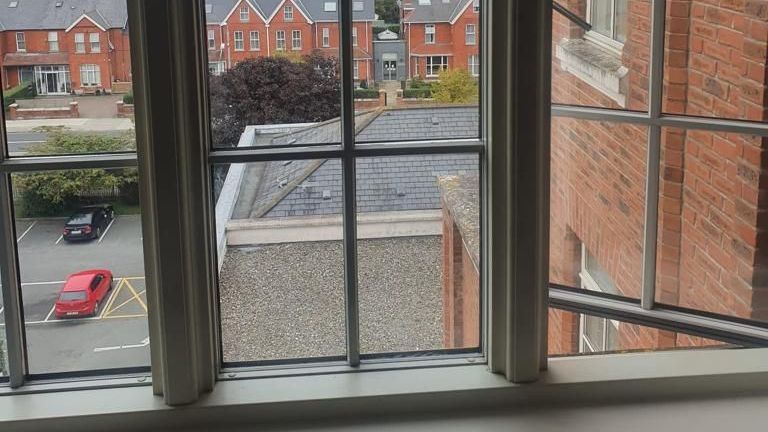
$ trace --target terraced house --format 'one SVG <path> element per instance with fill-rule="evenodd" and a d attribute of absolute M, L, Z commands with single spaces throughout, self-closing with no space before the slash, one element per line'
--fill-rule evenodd
<path fill-rule="evenodd" d="M 7 89 L 25 82 L 34 83 L 38 95 L 56 95 L 111 92 L 115 82 L 131 82 L 131 68 L 127 27 L 126 3 L 110 0 L 9 0 L 0 6 L 0 68 L 3 88 Z"/>
<path fill-rule="evenodd" d="M 479 54 L 480 36 L 480 2 L 476 0 L 407 0 L 402 3 L 403 31 L 406 42 L 406 53 L 408 60 L 407 76 L 412 78 L 429 79 L 436 79 L 440 71 L 444 69 L 462 68 L 468 70 L 472 76 L 479 76 L 480 70 Z"/>
<path fill-rule="evenodd" d="M 339 57 L 338 1 L 310 0 L 206 0 L 206 9 L 209 67 L 212 73 L 220 73 L 249 58 L 279 55 L 306 55 L 317 49 L 329 56 Z M 373 65 L 372 61 L 373 43 L 374 0 L 353 1 L 353 40 L 355 80 L 370 80 L 373 76 Z"/>

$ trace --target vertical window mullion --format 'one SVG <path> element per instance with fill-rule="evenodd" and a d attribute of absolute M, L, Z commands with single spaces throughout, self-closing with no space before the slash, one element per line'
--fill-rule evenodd
<path fill-rule="evenodd" d="M 4 348 L 7 354 L 10 385 L 14 389 L 23 385 L 27 369 L 26 357 L 25 330 L 21 299 L 21 288 L 18 267 L 18 257 L 13 216 L 10 174 L 3 172 L 0 176 L 0 248 L 0 281 L 2 285 L 2 294 L 4 310 L 4 319 L 6 339 Z M 6 146 L 4 140 L 0 140 L 4 153 Z M 2 161 L 2 156 L 0 156 L 0 164 Z M 4 121 L 0 116 L 0 122 Z"/>
<path fill-rule="evenodd" d="M 352 32 L 352 0 L 341 0 L 339 13 L 340 31 L 342 98 L 342 138 L 343 154 L 342 158 L 343 196 L 344 206 L 343 219 L 345 294 L 346 316 L 347 358 L 350 366 L 358 366 L 360 361 L 359 314 L 357 267 L 356 199 L 356 162 L 354 157 L 355 137 L 354 112 L 354 88 L 353 65 Z"/>
<path fill-rule="evenodd" d="M 660 173 L 661 127 L 655 124 L 649 127 L 648 138 L 645 212 L 643 242 L 643 258 L 641 304 L 644 309 L 649 310 L 654 307 L 655 299 L 655 289 L 658 225 L 659 177 Z M 652 0 L 652 4 L 649 91 L 649 115 L 651 119 L 660 119 L 662 112 L 664 46 L 665 16 L 665 0 Z"/>

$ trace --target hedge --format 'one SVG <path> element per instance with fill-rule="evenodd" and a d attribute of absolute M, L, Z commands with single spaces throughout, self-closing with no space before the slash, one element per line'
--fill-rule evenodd
<path fill-rule="evenodd" d="M 354 94 L 356 99 L 374 99 L 378 98 L 379 94 L 377 90 L 371 89 L 355 89 L 355 90 Z"/>
<path fill-rule="evenodd" d="M 403 98 L 432 98 L 432 92 L 430 88 L 411 88 L 403 91 Z"/>
<path fill-rule="evenodd" d="M 9 106 L 14 103 L 19 99 L 28 99 L 32 98 L 36 96 L 35 88 L 32 83 L 24 83 L 3 93 L 3 108 L 7 110 Z"/>
<path fill-rule="evenodd" d="M 128 93 L 123 96 L 123 103 L 129 105 L 134 103 L 134 101 L 132 93 Z"/>

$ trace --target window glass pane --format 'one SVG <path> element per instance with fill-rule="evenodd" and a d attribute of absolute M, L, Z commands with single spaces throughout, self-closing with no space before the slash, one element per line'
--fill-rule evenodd
<path fill-rule="evenodd" d="M 589 19 L 590 24 L 593 26 L 592 30 L 604 35 L 608 37 L 612 37 L 612 11 L 614 0 L 591 0 L 591 9 Z"/>
<path fill-rule="evenodd" d="M 295 131 L 302 128 L 312 128 L 301 140 L 303 145 L 340 143 L 341 138 L 339 117 L 341 113 L 341 81 L 339 71 L 339 37 L 338 12 L 324 10 L 321 2 L 314 0 L 306 15 L 299 9 L 281 2 L 258 3 L 266 17 L 274 16 L 268 24 L 251 9 L 249 21 L 242 21 L 237 13 L 227 16 L 232 7 L 214 7 L 206 11 L 206 31 L 220 32 L 222 28 L 226 28 L 222 42 L 207 51 L 210 76 L 209 86 L 212 144 L 218 148 L 236 148 L 247 126 L 258 126 L 271 131 Z M 291 145 L 275 137 L 274 142 L 260 141 L 261 146 Z M 328 37 L 320 36 L 320 26 L 329 29 Z M 371 32 L 370 22 L 367 26 L 360 20 L 359 25 Z M 318 135 L 310 136 L 319 127 L 325 132 Z"/>
<path fill-rule="evenodd" d="M 479 278 L 480 258 L 479 207 L 479 157 L 475 154 L 451 154 L 399 157 L 362 158 L 357 161 L 357 225 L 358 243 L 361 353 L 378 353 L 440 350 L 456 348 L 477 348 L 480 344 L 480 301 Z"/>
<path fill-rule="evenodd" d="M 766 65 L 768 46 L 768 15 L 765 11 L 768 4 L 764 0 L 737 4 L 696 2 L 688 4 L 677 4 L 667 11 L 663 110 L 669 113 L 759 121 L 766 121 L 766 86 L 767 82 Z"/>
<path fill-rule="evenodd" d="M 358 114 L 367 112 L 376 118 L 375 122 L 386 127 L 386 133 L 358 133 L 357 142 L 374 142 L 476 138 L 480 136 L 479 101 L 482 28 L 479 15 L 472 7 L 456 8 L 450 21 L 440 18 L 446 11 L 446 3 L 437 1 L 418 5 L 405 14 L 401 36 L 391 31 L 379 31 L 372 35 L 367 27 L 358 27 L 358 50 L 360 78 L 356 80 L 355 109 Z M 362 128 L 368 123 L 363 119 Z M 363 55 L 367 51 L 374 55 Z M 454 9 L 455 2 L 448 9 Z"/>
<path fill-rule="evenodd" d="M 149 367 L 149 344 L 141 226 L 136 169 L 90 169 L 82 170 L 21 173 L 12 175 L 15 221 L 30 374 L 80 372 L 102 369 Z"/>
<path fill-rule="evenodd" d="M 548 348 L 550 356 L 563 356 L 650 351 L 660 351 L 680 349 L 730 349 L 739 347 L 725 342 L 633 324 L 590 315 L 576 313 L 550 308 L 549 315 Z M 595 343 L 585 343 L 586 339 Z"/>
<path fill-rule="evenodd" d="M 581 20 L 573 21 L 556 11 L 553 13 L 552 92 L 552 102 L 562 104 L 643 111 L 648 110 L 648 90 L 650 46 L 650 2 L 640 2 L 633 8 L 627 7 L 627 0 L 593 0 L 589 2 L 568 2 L 563 5 Z M 582 26 L 588 21 L 593 28 L 588 31 Z M 592 4 L 590 14 L 587 4 Z"/>
<path fill-rule="evenodd" d="M 215 182 L 222 183 L 216 205 L 217 247 L 220 266 L 219 279 L 219 292 L 223 357 L 225 364 L 325 357 L 344 358 L 346 354 L 343 250 L 342 245 L 342 224 L 341 165 L 339 160 L 295 160 L 214 166 Z"/>
<path fill-rule="evenodd" d="M 26 52 L 6 52 L 2 59 L 0 86 L 6 112 L 8 148 L 0 150 L 12 156 L 113 152 L 135 150 L 133 114 L 132 74 L 128 31 L 125 27 L 127 12 L 125 0 L 103 0 L 86 12 L 80 7 L 57 8 L 54 2 L 20 2 L 16 8 L 3 8 L 3 23 L 13 22 L 14 27 L 26 32 Z M 127 137 L 117 147 L 108 149 L 76 141 L 53 149 L 47 143 L 57 131 L 79 134 Z M 104 30 L 99 29 L 95 23 L 100 23 Z M 5 31 L 11 38 L 14 33 Z"/>
<path fill-rule="evenodd" d="M 663 129 L 662 142 L 661 177 L 657 263 L 657 302 L 745 318 L 768 321 L 768 205 L 768 160 L 767 139 L 748 135 L 667 128 Z"/>
<path fill-rule="evenodd" d="M 644 221 L 646 171 L 647 129 L 635 125 L 562 118 L 552 118 L 550 206 L 550 279 L 553 283 L 636 298 L 640 296 Z"/>

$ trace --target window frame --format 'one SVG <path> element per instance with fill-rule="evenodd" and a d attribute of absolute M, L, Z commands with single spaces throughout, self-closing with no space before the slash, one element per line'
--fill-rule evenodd
<path fill-rule="evenodd" d="M 244 36 L 244 31 L 240 30 L 237 30 L 233 32 L 233 47 L 234 51 L 240 52 L 241 51 L 245 51 Z M 238 37 L 239 34 L 239 39 Z"/>
<path fill-rule="evenodd" d="M 25 32 L 16 32 L 15 35 L 15 41 L 16 51 L 19 52 L 26 52 L 26 39 Z"/>
<path fill-rule="evenodd" d="M 358 45 L 358 31 L 357 27 L 353 26 L 352 29 L 352 43 L 353 47 L 357 47 Z"/>
<path fill-rule="evenodd" d="M 321 30 L 321 47 L 326 48 L 330 47 L 330 28 L 328 27 L 323 27 Z"/>
<path fill-rule="evenodd" d="M 468 66 L 468 70 L 471 76 L 476 77 L 480 76 L 480 59 L 479 55 L 475 54 L 469 54 L 467 62 Z"/>
<path fill-rule="evenodd" d="M 264 159 L 264 155 L 211 151 L 205 133 L 206 97 L 205 41 L 200 19 L 202 4 L 140 0 L 128 3 L 135 82 L 138 154 L 95 155 L 8 160 L 4 121 L 0 124 L 0 267 L 9 351 L 10 386 L 0 386 L 0 407 L 9 406 L 16 395 L 25 394 L 25 409 L 0 411 L 13 413 L 15 420 L 76 416 L 73 423 L 105 422 L 104 415 L 96 415 L 85 402 L 82 411 L 62 413 L 52 400 L 104 400 L 101 409 L 168 420 L 168 409 L 150 395 L 147 385 L 169 405 L 191 404 L 216 387 L 216 391 L 188 409 L 231 408 L 239 413 L 280 403 L 292 415 L 309 401 L 368 403 L 377 410 L 382 402 L 402 394 L 400 409 L 442 395 L 457 401 L 491 402 L 501 394 L 515 402 L 540 395 L 544 402 L 570 388 L 572 401 L 584 400 L 584 395 L 615 396 L 615 384 L 622 383 L 623 395 L 648 397 L 682 385 L 692 395 L 706 390 L 758 389 L 768 376 L 768 350 L 696 353 L 682 352 L 546 360 L 547 227 L 548 223 L 547 167 L 550 105 L 548 100 L 550 16 L 549 2 L 493 1 L 480 12 L 495 24 L 488 27 L 492 35 L 480 35 L 511 47 L 488 55 L 490 43 L 481 43 L 482 59 L 490 66 L 480 68 L 486 82 L 481 110 L 495 114 L 483 117 L 482 129 L 488 138 L 486 187 L 493 204 L 484 216 L 487 261 L 480 270 L 489 283 L 484 307 L 487 350 L 485 359 L 446 359 L 442 363 L 419 360 L 246 373 L 232 371 L 220 374 L 215 317 L 211 288 L 215 283 L 209 197 L 208 164 Z M 12 172 L 45 169 L 68 169 L 98 167 L 122 168 L 139 165 L 140 173 L 155 176 L 152 182 L 141 176 L 140 184 L 148 283 L 153 285 L 149 327 L 152 338 L 152 375 L 106 377 L 95 381 L 25 382 L 23 317 L 20 313 L 20 283 L 9 179 Z M 554 106 L 551 112 L 557 116 L 628 121 L 654 126 L 695 126 L 708 130 L 747 131 L 768 137 L 768 126 L 746 122 L 688 118 Z M 350 0 L 341 0 L 342 65 L 352 61 Z M 517 34 L 525 34 L 527 44 L 536 47 L 536 59 L 524 63 L 514 61 L 520 45 L 515 43 Z M 352 118 L 351 67 L 342 71 L 345 118 Z M 658 56 L 652 66 L 651 90 L 661 92 Z M 663 22 L 654 26 L 653 47 L 663 48 Z M 551 372 L 535 387 L 508 383 L 535 381 L 548 365 Z M 380 151 L 375 145 L 353 151 L 375 156 Z M 663 2 L 654 2 L 654 14 L 664 16 Z M 534 124 L 538 127 L 512 129 L 511 124 Z M 451 153 L 472 143 L 456 142 Z M 353 134 L 352 123 L 346 122 L 346 136 Z M 171 110 L 146 109 L 155 106 L 173 106 Z M 175 416 L 193 423 L 197 416 Z M 177 170 L 158 169 L 172 162 Z M 367 389 L 366 398 L 360 398 L 360 389 Z M 105 421 L 125 420 L 119 415 Z M 340 372 L 353 372 L 338 380 Z M 589 303 L 579 298 L 580 308 Z M 680 361 L 703 358 L 711 361 Z M 170 60 L 149 62 L 148 58 Z"/>
<path fill-rule="evenodd" d="M 56 31 L 49 31 L 47 40 L 48 44 L 48 51 L 51 52 L 59 52 L 60 50 L 58 32 Z M 55 36 L 52 40 L 51 36 Z"/>
<path fill-rule="evenodd" d="M 209 50 L 215 50 L 216 48 L 215 35 L 215 30 L 211 29 L 207 29 L 207 45 Z"/>
<path fill-rule="evenodd" d="M 439 72 L 443 70 L 449 70 L 449 56 L 443 55 L 434 55 L 432 56 L 425 56 L 425 77 L 430 78 L 435 78 L 439 76 Z M 440 62 L 437 63 L 433 60 L 440 58 Z M 435 68 L 439 68 L 436 72 Z"/>
<path fill-rule="evenodd" d="M 436 31 L 437 29 L 436 24 L 425 24 L 424 27 L 424 32 L 425 38 L 424 43 L 427 44 L 436 44 Z"/>
<path fill-rule="evenodd" d="M 607 0 L 611 2 L 611 13 L 610 24 L 611 32 L 613 36 L 609 37 L 595 30 L 590 30 L 584 33 L 584 37 L 585 39 L 610 50 L 611 51 L 620 55 L 623 50 L 624 44 L 615 38 L 615 16 L 616 2 L 621 0 Z M 591 24 L 593 23 L 593 4 L 594 0 L 587 0 L 586 10 L 587 22 Z"/>
<path fill-rule="evenodd" d="M 284 8 L 283 13 L 283 17 L 285 22 L 293 22 L 294 18 L 293 7 L 292 5 L 285 5 Z"/>
<path fill-rule="evenodd" d="M 260 45 L 260 35 L 259 31 L 255 30 L 251 30 L 250 32 L 249 30 L 249 50 L 252 51 L 259 51 L 261 50 Z"/>
<path fill-rule="evenodd" d="M 88 45 L 90 53 L 101 53 L 101 42 L 99 33 L 88 33 Z"/>
<path fill-rule="evenodd" d="M 477 31 L 477 26 L 473 23 L 468 23 L 465 27 L 465 45 L 476 45 L 477 39 L 476 35 Z M 470 29 L 471 27 L 472 31 L 470 33 Z"/>
<path fill-rule="evenodd" d="M 285 51 L 286 49 L 286 35 L 285 30 L 277 30 L 276 33 L 275 41 L 276 47 L 276 51 Z"/>
<path fill-rule="evenodd" d="M 82 54 L 82 53 L 86 53 L 85 33 L 75 33 L 73 37 L 75 48 L 75 53 Z M 83 40 L 78 40 L 78 39 L 82 39 Z"/>
<path fill-rule="evenodd" d="M 82 87 L 99 87 L 102 85 L 101 80 L 101 72 L 99 64 L 81 64 L 79 69 L 80 75 L 80 83 Z M 88 77 L 88 81 L 86 84 L 86 75 Z"/>
<path fill-rule="evenodd" d="M 298 29 L 293 29 L 291 35 L 292 33 L 292 39 L 291 37 L 292 43 L 291 50 L 293 51 L 297 51 L 302 50 L 302 31 Z"/>
<path fill-rule="evenodd" d="M 250 8 L 245 2 L 240 6 L 239 10 L 239 14 L 240 22 L 249 22 L 250 20 Z"/>

